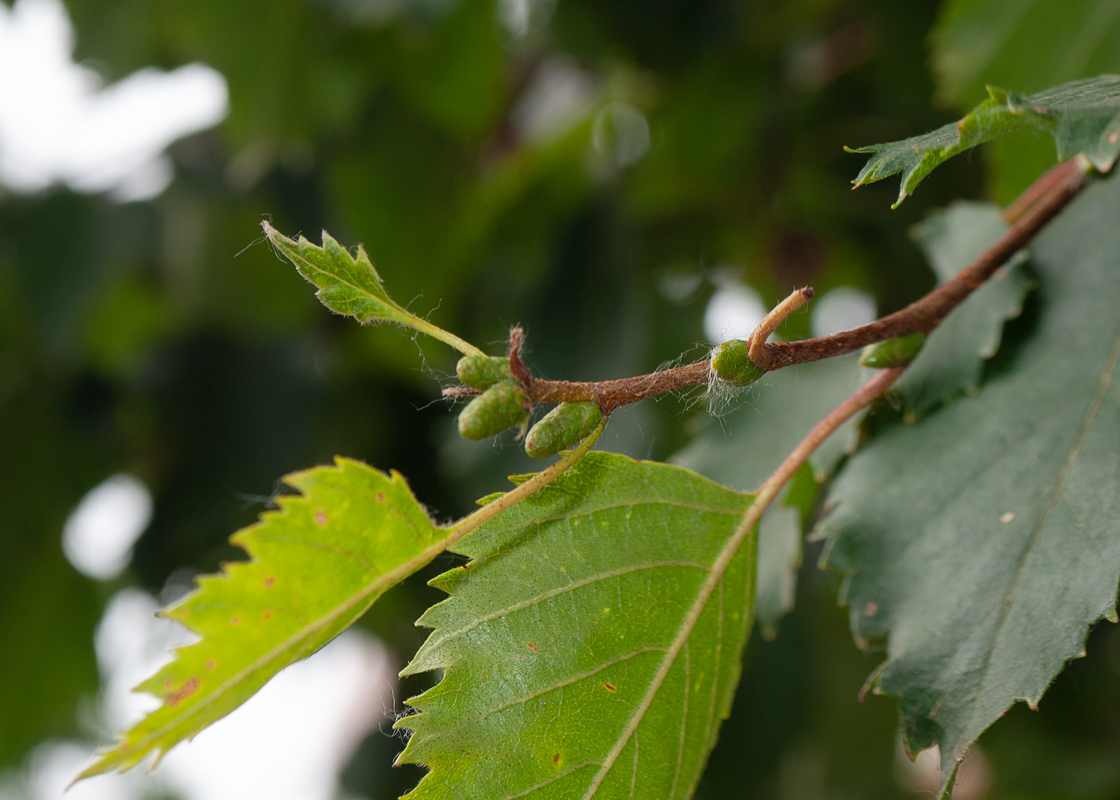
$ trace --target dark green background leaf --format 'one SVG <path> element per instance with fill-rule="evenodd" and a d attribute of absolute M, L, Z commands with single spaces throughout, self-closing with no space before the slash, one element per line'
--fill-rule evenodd
<path fill-rule="evenodd" d="M 951 402 L 962 394 L 974 394 L 979 390 L 982 365 L 998 351 L 1005 322 L 1021 313 L 1024 299 L 1034 284 L 1025 267 L 1026 251 L 1021 252 L 949 314 L 927 339 L 921 351 L 894 387 L 903 397 L 908 411 L 919 416 L 941 404 Z M 969 265 L 1000 237 L 1008 227 L 997 206 L 961 201 L 935 213 L 912 229 L 912 234 L 927 256 L 940 282 L 944 282 Z"/>
<path fill-rule="evenodd" d="M 1120 394 L 1113 377 L 1120 353 L 1120 325 L 1114 310 L 1120 303 L 1120 229 L 1113 223 L 1120 211 L 1120 181 L 1112 180 L 1090 188 L 1034 242 L 1031 255 L 1039 274 L 1042 310 L 1033 335 L 979 393 L 931 415 L 919 425 L 887 428 L 849 462 L 829 495 L 835 508 L 822 525 L 828 540 L 824 563 L 846 574 L 842 599 L 849 605 L 853 634 L 861 644 L 887 637 L 887 658 L 872 682 L 876 691 L 898 696 L 908 747 L 914 751 L 940 743 L 944 781 L 949 781 L 969 745 L 1019 698 L 1035 706 L 1066 660 L 1083 656 L 1088 627 L 1104 616 L 1114 620 L 1120 558 Z"/>
<path fill-rule="evenodd" d="M 1032 92 L 1091 75 L 1120 72 L 1120 10 L 1108 0 L 1064 0 L 1060 3 L 1033 2 L 1010 3 L 999 0 L 949 0 L 943 4 L 935 33 L 934 65 L 940 99 L 958 104 L 966 104 L 983 92 L 985 85 L 1016 86 Z"/>
<path fill-rule="evenodd" d="M 949 0 L 942 4 L 939 21 L 932 34 L 932 63 L 937 85 L 936 100 L 962 110 L 968 109 L 988 84 L 1015 87 L 1029 93 L 1069 81 L 1109 73 L 1120 73 L 1120 12 L 1110 0 L 1065 0 L 1061 2 L 1009 2 L 1005 0 Z M 1054 162 L 1053 148 L 1047 136 L 1015 136 L 1001 139 L 984 148 L 993 198 L 1007 204 Z"/>

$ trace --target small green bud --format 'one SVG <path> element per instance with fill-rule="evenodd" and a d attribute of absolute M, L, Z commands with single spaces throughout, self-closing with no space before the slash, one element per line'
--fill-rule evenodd
<path fill-rule="evenodd" d="M 463 409 L 458 418 L 458 426 L 461 436 L 470 440 L 481 440 L 495 435 L 523 422 L 528 416 L 525 394 L 519 386 L 510 382 L 494 384 L 473 400 Z"/>
<path fill-rule="evenodd" d="M 500 382 L 512 380 L 513 376 L 510 372 L 508 358 L 499 357 L 468 355 L 461 358 L 457 364 L 457 375 L 461 383 L 469 387 L 480 390 L 485 390 Z"/>
<path fill-rule="evenodd" d="M 862 352 L 860 362 L 864 366 L 874 368 L 890 368 L 903 366 L 911 362 L 923 346 L 926 336 L 923 332 L 919 331 L 865 347 Z"/>
<path fill-rule="evenodd" d="M 749 356 L 749 341 L 734 339 L 722 344 L 714 350 L 711 360 L 711 368 L 717 378 L 737 386 L 743 387 L 751 384 L 767 372 L 756 365 Z"/>
<path fill-rule="evenodd" d="M 536 423 L 525 438 L 525 453 L 534 458 L 545 458 L 570 447 L 587 436 L 602 419 L 601 409 L 596 402 L 563 402 L 558 405 Z"/>

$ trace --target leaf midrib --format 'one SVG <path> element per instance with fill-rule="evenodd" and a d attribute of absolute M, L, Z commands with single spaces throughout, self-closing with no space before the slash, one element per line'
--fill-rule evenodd
<path fill-rule="evenodd" d="M 583 795 L 581 800 L 591 800 L 595 795 L 624 748 L 636 731 L 667 677 L 677 657 L 687 642 L 714 590 L 718 586 L 742 543 L 753 528 L 754 524 L 744 524 L 750 519 L 747 508 L 739 513 L 748 514 L 735 530 L 714 561 L 708 577 L 698 592 L 676 636 L 671 644 L 645 694 L 605 759 L 600 769 Z M 718 674 L 712 678 L 718 682 Z"/>

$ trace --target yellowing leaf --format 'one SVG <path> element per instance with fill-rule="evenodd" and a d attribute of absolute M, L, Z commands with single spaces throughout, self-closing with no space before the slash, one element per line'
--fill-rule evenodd
<path fill-rule="evenodd" d="M 233 541 L 249 553 L 251 560 L 228 565 L 224 574 L 200 578 L 198 590 L 165 613 L 202 637 L 200 641 L 177 651 L 177 658 L 136 689 L 158 696 L 164 703 L 135 726 L 79 778 L 134 766 L 152 754 L 159 755 L 234 710 L 283 668 L 317 651 L 361 616 L 382 593 L 432 560 L 449 531 L 434 526 L 398 473 L 385 474 L 356 461 L 339 458 L 333 467 L 319 467 L 287 476 L 284 481 L 301 492 L 277 498 L 279 510 L 265 512 L 258 523 L 235 534 Z"/>

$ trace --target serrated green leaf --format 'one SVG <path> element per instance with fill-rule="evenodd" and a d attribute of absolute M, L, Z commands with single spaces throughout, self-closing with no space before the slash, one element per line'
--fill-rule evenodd
<path fill-rule="evenodd" d="M 983 363 L 998 351 L 1005 322 L 1021 314 L 1025 297 L 1035 285 L 1026 268 L 1027 251 L 1020 251 L 1011 261 L 951 312 L 926 340 L 921 351 L 892 390 L 900 394 L 909 413 L 919 416 L 964 394 L 973 394 L 979 390 Z M 912 229 L 912 236 L 924 251 L 940 281 L 947 281 L 971 263 L 1000 238 L 1007 229 L 999 208 L 991 204 L 960 201 L 936 212 Z"/>
<path fill-rule="evenodd" d="M 753 497 L 728 490 L 684 469 L 594 452 L 545 489 L 463 540 L 456 549 L 473 558 L 469 566 L 449 572 L 432 582 L 452 595 L 421 618 L 434 631 L 404 673 L 445 669 L 442 683 L 408 703 L 421 712 L 397 723 L 413 733 L 400 761 L 424 764 L 432 770 L 408 798 L 572 798 L 689 797 L 733 698 L 740 669 L 740 653 L 748 635 L 754 591 L 755 545 L 753 531 L 735 532 Z"/>
<path fill-rule="evenodd" d="M 316 246 L 303 236 L 293 239 L 281 234 L 266 219 L 261 225 L 269 240 L 278 251 L 294 264 L 301 275 L 318 288 L 316 295 L 327 308 L 340 314 L 353 317 L 363 324 L 374 322 L 389 322 L 409 327 L 438 339 L 467 355 L 484 355 L 482 351 L 451 333 L 404 309 L 387 294 L 380 277 L 361 244 L 358 248 L 354 257 L 324 230 L 322 233 L 322 246 Z"/>
<path fill-rule="evenodd" d="M 756 489 L 782 462 L 813 426 L 857 389 L 859 382 L 858 356 L 852 355 L 805 364 L 765 374 L 749 391 L 750 399 L 724 419 L 709 423 L 687 446 L 671 458 L 672 463 L 698 472 L 726 486 L 742 490 Z M 775 637 L 781 618 L 793 608 L 797 569 L 801 563 L 801 522 L 793 511 L 776 503 L 765 511 L 760 522 L 758 571 L 755 615 L 764 637 Z M 810 463 L 815 477 L 822 481 L 853 441 L 854 422 L 832 436 L 814 455 Z"/>
<path fill-rule="evenodd" d="M 450 531 L 434 526 L 399 473 L 384 474 L 356 461 L 338 458 L 334 467 L 320 467 L 289 475 L 283 480 L 301 493 L 277 498 L 278 510 L 263 513 L 259 522 L 235 534 L 232 541 L 245 549 L 252 559 L 226 566 L 224 574 L 201 578 L 197 590 L 163 615 L 179 622 L 203 638 L 198 642 L 177 651 L 177 658 L 136 689 L 159 697 L 165 704 L 145 717 L 79 778 L 132 767 L 154 753 L 160 758 L 167 750 L 234 710 L 283 668 L 317 651 L 361 616 L 380 595 L 428 562 Z"/>
<path fill-rule="evenodd" d="M 960 120 L 923 135 L 896 142 L 879 144 L 853 149 L 848 152 L 874 154 L 852 183 L 858 186 L 903 173 L 899 195 L 894 207 L 899 205 L 933 169 L 953 156 L 993 139 L 1015 131 L 1045 131 L 1053 137 L 1060 162 L 1082 153 L 1101 173 L 1110 170 L 1120 152 L 1120 75 L 1104 75 L 1068 83 L 1026 97 L 996 87 L 988 86 L 990 96 Z"/>
<path fill-rule="evenodd" d="M 1120 180 L 1091 187 L 1034 241 L 1031 254 L 1040 280 L 1042 307 L 1036 331 L 1005 370 L 987 380 L 981 393 L 930 415 L 918 425 L 888 427 L 850 460 L 830 493 L 835 509 L 822 526 L 828 541 L 824 563 L 846 573 L 842 598 L 849 606 L 853 633 L 860 643 L 887 636 L 887 658 L 873 680 L 876 691 L 897 696 L 909 750 L 940 744 L 944 790 L 969 745 L 1017 699 L 1035 705 L 1066 660 L 1083 655 L 1088 626 L 1105 616 L 1114 620 L 1120 561 L 1120 391 L 1113 380 L 1120 353 L 1120 276 L 1116 255 L 1120 250 Z"/>

